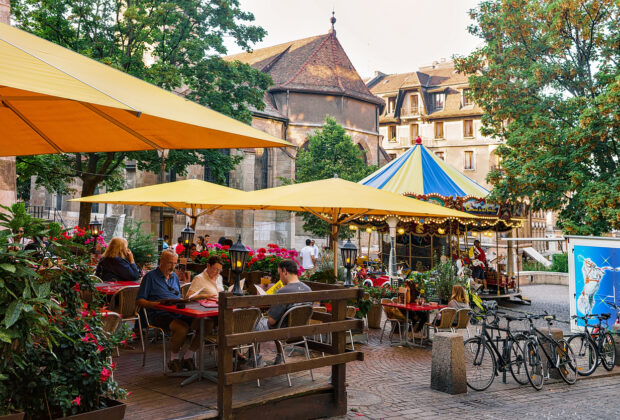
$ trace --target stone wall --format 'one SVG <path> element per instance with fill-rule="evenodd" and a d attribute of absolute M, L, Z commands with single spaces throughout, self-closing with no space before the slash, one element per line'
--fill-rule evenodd
<path fill-rule="evenodd" d="M 519 273 L 519 282 L 521 286 L 532 284 L 542 284 L 561 285 L 568 286 L 569 276 L 568 278 L 568 273 L 551 272 L 541 271 L 524 271 Z"/>

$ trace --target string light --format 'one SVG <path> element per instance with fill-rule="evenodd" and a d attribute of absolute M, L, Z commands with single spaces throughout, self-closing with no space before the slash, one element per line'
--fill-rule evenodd
<path fill-rule="evenodd" d="M 398 234 L 402 235 L 403 234 L 405 233 L 405 229 L 403 228 L 399 228 L 398 230 Z"/>

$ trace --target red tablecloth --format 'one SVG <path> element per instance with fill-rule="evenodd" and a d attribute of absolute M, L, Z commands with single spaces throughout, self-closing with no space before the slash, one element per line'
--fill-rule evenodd
<path fill-rule="evenodd" d="M 383 306 L 393 307 L 401 310 L 412 311 L 430 311 L 438 309 L 446 308 L 448 305 L 427 305 L 429 304 L 422 305 L 418 305 L 414 303 L 405 304 L 393 303 L 382 303 Z"/>
<path fill-rule="evenodd" d="M 111 282 L 97 283 L 95 286 L 98 292 L 103 294 L 110 295 L 115 294 L 119 290 L 124 287 L 131 286 L 139 286 L 140 284 L 139 282 L 125 281 L 120 281 L 118 282 Z"/>
<path fill-rule="evenodd" d="M 322 305 L 323 306 L 327 309 L 327 311 L 331 313 L 332 311 L 332 304 L 330 303 L 324 303 L 326 304 Z M 359 308 L 356 307 L 356 311 L 359 311 Z"/>
<path fill-rule="evenodd" d="M 168 306 L 159 304 L 153 308 L 156 309 L 165 311 L 185 315 L 194 318 L 218 317 L 218 311 L 217 307 L 212 308 L 208 308 L 203 306 L 198 302 L 186 303 L 186 307 L 182 309 L 178 308 L 174 305 Z"/>

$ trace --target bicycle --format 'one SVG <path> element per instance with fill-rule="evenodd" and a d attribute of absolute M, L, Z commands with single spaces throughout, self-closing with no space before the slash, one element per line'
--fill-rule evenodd
<path fill-rule="evenodd" d="M 528 383 L 527 372 L 524 367 L 523 348 L 521 343 L 525 343 L 527 337 L 522 334 L 513 335 L 509 323 L 519 319 L 505 316 L 508 323 L 506 328 L 499 328 L 499 313 L 495 310 L 489 310 L 483 315 L 477 314 L 481 322 L 481 330 L 480 334 L 465 341 L 466 384 L 472 389 L 478 391 L 483 391 L 489 387 L 499 373 L 509 371 L 517 383 L 524 385 Z M 507 334 L 502 340 L 499 336 L 494 341 L 488 330 L 502 332 Z M 502 351 L 498 350 L 500 341 L 504 343 Z M 488 317 L 494 317 L 493 321 L 487 322 Z M 472 316 L 472 322 L 476 322 L 476 318 Z"/>
<path fill-rule="evenodd" d="M 606 325 L 602 321 L 607 321 L 610 317 L 609 313 L 603 314 L 593 314 L 582 316 L 575 315 L 571 318 L 585 320 L 584 331 L 576 334 L 569 338 L 568 343 L 574 349 L 577 359 L 577 373 L 581 376 L 589 376 L 594 372 L 600 363 L 607 371 L 611 371 L 615 363 L 615 342 Z M 598 324 L 594 325 L 588 325 L 589 319 L 598 318 Z M 589 331 L 592 327 L 592 333 Z"/>
<path fill-rule="evenodd" d="M 568 343 L 565 339 L 554 340 L 551 334 L 551 327 L 552 323 L 555 319 L 555 315 L 550 315 L 545 313 L 545 315 L 526 315 L 524 318 L 529 321 L 529 332 L 525 334 L 529 337 L 524 346 L 524 364 L 528 379 L 532 387 L 537 390 L 542 389 L 545 377 L 549 375 L 549 366 L 558 369 L 560 375 L 565 382 L 570 385 L 575 384 L 577 377 L 577 372 L 575 355 Z M 533 320 L 542 318 L 547 321 L 549 332 L 546 334 L 534 326 Z M 546 375 L 543 371 L 542 359 L 539 350 L 541 348 L 548 361 Z M 549 352 L 546 347 L 539 344 L 541 342 L 549 344 Z"/>

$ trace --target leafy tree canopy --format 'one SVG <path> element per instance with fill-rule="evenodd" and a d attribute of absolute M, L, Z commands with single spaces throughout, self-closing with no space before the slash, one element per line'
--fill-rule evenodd
<path fill-rule="evenodd" d="M 620 227 L 620 176 L 618 142 L 620 123 L 620 74 L 618 64 L 620 52 L 619 3 L 613 0 L 487 0 L 469 13 L 475 23 L 468 30 L 484 40 L 484 44 L 468 56 L 456 59 L 457 70 L 473 75 L 469 78 L 473 99 L 484 109 L 482 134 L 505 140 L 496 152 L 501 159 L 501 171 L 492 171 L 487 178 L 494 184 L 493 198 L 500 200 L 528 199 L 534 209 L 559 210 L 559 226 L 567 233 L 595 235 Z"/>
<path fill-rule="evenodd" d="M 330 178 L 337 176 L 347 180 L 357 182 L 377 169 L 375 165 L 367 166 L 362 157 L 362 152 L 353 142 L 352 138 L 348 135 L 343 127 L 337 123 L 336 119 L 327 115 L 324 126 L 313 134 L 308 136 L 307 148 L 299 150 L 296 159 L 296 182 L 306 182 Z M 317 235 L 323 236 L 331 233 L 331 227 L 325 222 L 310 214 L 303 213 L 304 229 Z M 340 234 L 345 237 L 347 233 L 342 230 Z"/>
<path fill-rule="evenodd" d="M 247 123 L 252 119 L 250 107 L 263 108 L 263 94 L 272 81 L 270 77 L 240 62 L 226 62 L 220 57 L 227 52 L 223 39 L 230 38 L 246 50 L 265 36 L 263 28 L 249 24 L 255 16 L 240 9 L 238 0 L 177 0 L 173 1 L 151 0 L 48 0 L 43 2 L 32 0 L 11 0 L 12 19 L 18 27 L 164 88 L 181 92 L 192 100 Z M 155 151 L 129 153 L 94 153 L 40 156 L 19 158 L 17 168 L 20 191 L 26 190 L 31 176 L 36 175 L 38 185 L 59 193 L 68 193 L 69 184 L 76 179 L 82 180 L 82 196 L 93 194 L 97 186 L 103 182 L 110 190 L 121 188 L 123 183 L 121 170 L 126 160 L 136 160 L 139 169 L 159 171 L 160 161 Z M 238 163 L 240 158 L 227 156 L 215 150 L 171 151 L 166 161 L 166 167 L 183 176 L 189 165 L 197 164 L 209 166 L 216 181 L 223 182 L 226 174 Z M 89 203 L 80 203 L 80 225 L 88 224 L 91 207 Z"/>

